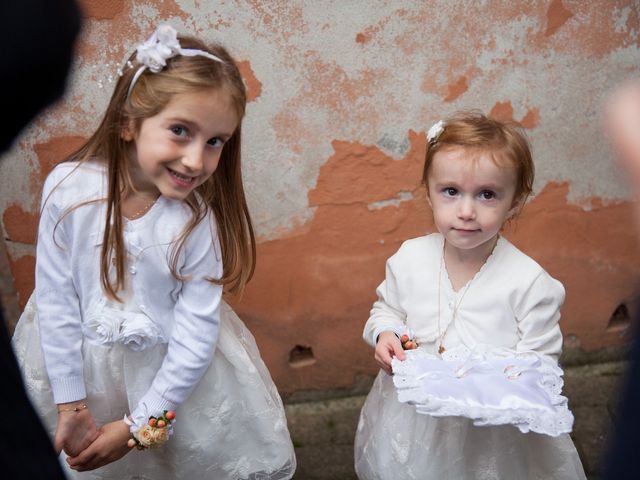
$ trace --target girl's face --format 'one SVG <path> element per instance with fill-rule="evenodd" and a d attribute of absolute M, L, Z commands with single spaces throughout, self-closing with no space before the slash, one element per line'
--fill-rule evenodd
<path fill-rule="evenodd" d="M 128 141 L 133 140 L 130 152 L 131 175 L 135 188 L 144 194 L 156 195 L 161 194 L 172 199 L 183 200 L 197 187 L 206 181 L 216 170 L 224 144 L 233 134 L 238 124 L 239 119 L 230 97 L 223 89 L 209 89 L 174 95 L 164 109 L 156 115 L 143 120 L 137 132 L 131 127 L 123 132 L 123 138 Z"/>
<path fill-rule="evenodd" d="M 498 165 L 487 151 L 458 147 L 449 147 L 436 153 L 429 168 L 428 177 L 428 202 L 432 208 L 436 227 L 444 237 L 449 247 L 459 250 L 461 254 L 489 254 L 493 246 L 497 235 L 504 223 L 517 209 L 519 202 L 514 198 L 515 194 L 517 175 L 517 167 L 510 165 Z"/>

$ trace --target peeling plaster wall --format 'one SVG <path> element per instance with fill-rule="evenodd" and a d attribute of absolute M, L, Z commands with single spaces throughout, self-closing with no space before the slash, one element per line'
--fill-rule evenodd
<path fill-rule="evenodd" d="M 250 94 L 244 128 L 244 177 L 259 240 L 257 272 L 244 299 L 235 306 L 254 334 L 275 380 L 283 392 L 350 387 L 358 374 L 371 374 L 376 370 L 370 350 L 359 338 L 383 273 L 385 261 L 405 239 L 434 230 L 419 182 L 427 128 L 438 119 L 460 109 L 477 108 L 497 118 L 518 120 L 529 131 L 537 167 L 535 194 L 517 223 L 505 234 L 564 283 L 568 293 L 561 323 L 567 346 L 591 350 L 623 343 L 626 321 L 618 306 L 633 306 L 640 263 L 633 221 L 634 210 L 601 131 L 600 114 L 607 91 L 625 78 L 640 75 L 639 1 L 583 0 L 517 1 L 313 1 L 83 0 L 85 26 L 66 98 L 27 129 L 0 166 L 0 209 L 10 265 L 20 305 L 24 305 L 33 287 L 34 243 L 40 188 L 49 169 L 93 132 L 108 101 L 114 75 L 128 53 L 163 20 L 179 29 L 226 45 L 238 61 Z"/>

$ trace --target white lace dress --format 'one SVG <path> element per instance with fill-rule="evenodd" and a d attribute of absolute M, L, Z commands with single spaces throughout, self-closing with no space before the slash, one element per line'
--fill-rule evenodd
<path fill-rule="evenodd" d="M 582 465 L 570 436 L 565 433 L 553 436 L 531 432 L 522 433 L 522 426 L 507 425 L 489 426 L 476 426 L 471 418 L 460 416 L 446 416 L 446 407 L 451 407 L 452 402 L 443 402 L 435 408 L 433 400 L 442 400 L 442 395 L 432 396 L 394 385 L 394 377 L 380 371 L 362 409 L 355 441 L 355 468 L 360 480 L 432 479 L 471 480 L 569 480 L 586 478 Z M 495 416 L 495 412 L 475 412 L 467 405 L 465 413 L 458 410 L 450 413 L 474 418 L 476 424 L 487 416 L 496 423 L 509 423 Z M 453 324 L 448 333 L 450 352 L 463 347 Z M 418 414 L 416 405 L 399 401 L 399 392 L 401 397 L 407 397 L 427 404 L 417 408 L 427 410 Z M 487 390 L 467 397 L 491 399 L 498 392 Z M 435 345 L 425 346 L 428 357 L 435 357 Z M 564 421 L 569 411 L 563 412 L 560 421 Z M 404 373 L 395 381 L 407 379 Z M 486 389 L 494 388 L 488 383 Z M 405 370 L 413 365 L 407 364 Z"/>
<path fill-rule="evenodd" d="M 391 376 L 381 371 L 364 405 L 358 427 L 355 450 L 356 460 L 356 471 L 360 479 L 435 479 L 470 480 L 507 479 L 511 480 L 530 479 L 584 479 L 585 475 L 573 443 L 567 434 L 555 437 L 534 433 L 522 433 L 516 428 L 510 425 L 483 427 L 474 426 L 472 420 L 461 417 L 444 417 L 440 418 L 418 414 L 413 405 L 399 402 Z"/>
<path fill-rule="evenodd" d="M 412 388 L 412 384 L 395 386 L 393 376 L 380 371 L 362 409 L 355 440 L 355 469 L 361 480 L 439 480 L 443 479 L 460 480 L 565 480 L 586 478 L 580 460 L 566 427 L 571 418 L 569 411 L 553 416 L 557 437 L 534 432 L 548 415 L 517 420 L 518 425 L 477 426 L 473 423 L 505 423 L 498 412 L 487 409 L 487 402 L 507 407 L 516 400 L 499 393 L 500 383 L 477 381 L 478 391 L 446 389 L 444 382 L 437 393 L 432 389 L 447 372 L 443 370 L 433 377 L 430 391 Z M 462 347 L 472 351 L 481 346 L 525 352 L 532 352 L 554 360 L 560 353 L 562 337 L 558 324 L 565 289 L 536 263 L 501 236 L 492 253 L 473 280 L 459 290 L 454 290 L 442 259 L 444 237 L 438 233 L 407 241 L 387 262 L 385 280 L 377 289 L 378 299 L 365 326 L 364 339 L 374 348 L 380 331 L 412 330 L 425 356 L 435 357 L 441 337 L 448 353 Z M 467 406 L 479 397 L 485 400 L 474 413 Z M 467 398 L 465 411 L 454 411 L 454 406 Z M 551 395 L 551 405 L 558 408 L 564 400 Z M 411 378 L 410 361 L 405 372 L 400 372 L 405 380 Z M 521 406 L 534 399 L 525 395 L 518 402 Z M 455 397 L 454 401 L 445 398 L 447 393 Z M 468 416 L 439 416 L 447 413 Z M 467 382 L 459 382 L 467 388 L 472 388 Z M 554 386 L 550 393 L 558 393 Z"/>
<path fill-rule="evenodd" d="M 295 471 L 296 462 L 281 399 L 261 358 L 254 338 L 229 306 L 222 303 L 219 337 L 213 360 L 202 379 L 186 401 L 177 409 L 174 433 L 169 441 L 159 449 L 140 451 L 134 449 L 118 461 L 90 472 L 78 473 L 67 468 L 68 478 L 125 480 L 230 479 L 290 479 Z M 145 341 L 144 328 L 136 328 L 130 336 L 129 346 L 123 343 L 105 346 L 83 341 L 83 353 L 87 403 L 98 425 L 120 419 L 135 406 L 148 389 L 166 353 L 166 343 L 160 342 L 141 351 L 136 351 Z M 16 328 L 13 342 L 23 373 L 28 392 L 51 435 L 55 432 L 57 414 L 41 351 L 35 302 L 31 298 Z M 107 306 L 105 310 L 112 315 L 121 315 L 135 322 L 135 311 Z"/>

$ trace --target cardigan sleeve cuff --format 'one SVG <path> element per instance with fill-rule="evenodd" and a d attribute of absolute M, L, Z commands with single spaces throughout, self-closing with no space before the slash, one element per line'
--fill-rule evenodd
<path fill-rule="evenodd" d="M 86 398 L 86 391 L 84 383 L 84 379 L 80 376 L 73 376 L 71 377 L 66 377 L 51 379 L 51 386 L 55 403 L 58 404 L 72 402 L 84 399 Z"/>
<path fill-rule="evenodd" d="M 377 343 L 380 334 L 386 331 L 390 331 L 394 333 L 398 338 L 407 331 L 407 327 L 403 325 L 404 326 L 390 325 L 382 325 L 374 329 L 372 338 L 370 340 L 371 344 L 374 348 Z"/>
<path fill-rule="evenodd" d="M 149 416 L 157 416 L 161 414 L 166 410 L 175 410 L 178 405 L 164 398 L 158 394 L 151 388 L 141 399 L 135 408 L 131 413 L 131 417 L 135 419 L 143 418 L 145 423 Z"/>

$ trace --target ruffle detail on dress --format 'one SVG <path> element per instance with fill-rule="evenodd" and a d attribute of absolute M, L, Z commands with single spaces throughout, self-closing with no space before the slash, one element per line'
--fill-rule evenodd
<path fill-rule="evenodd" d="M 162 448 L 130 453 L 121 459 L 90 472 L 75 472 L 63 461 L 67 478 L 79 480 L 138 480 L 143 479 L 164 480 L 187 479 L 244 480 L 287 480 L 293 477 L 296 467 L 295 452 L 290 437 L 282 401 L 260 354 L 253 336 L 241 320 L 226 303 L 222 302 L 220 312 L 220 330 L 217 347 L 210 365 L 188 398 L 176 408 L 176 421 L 173 436 Z M 167 344 L 158 344 L 141 352 L 132 350 L 119 341 L 110 347 L 85 341 L 82 346 L 87 403 L 97 425 L 122 419 L 122 415 L 133 410 L 150 388 L 167 352 Z M 13 343 L 29 395 L 53 439 L 57 415 L 41 349 L 36 307 L 32 296 L 17 325 Z"/>
<path fill-rule="evenodd" d="M 441 358 L 419 349 L 407 352 L 406 361 L 392 360 L 393 382 L 397 390 L 398 400 L 415 406 L 417 413 L 440 417 L 456 416 L 470 418 L 476 426 L 514 425 L 523 433 L 531 431 L 555 437 L 571 431 L 574 418 L 568 408 L 567 398 L 561 395 L 563 371 L 554 363 L 534 352 L 519 352 L 504 348 L 471 351 L 465 345 L 446 350 Z"/>
<path fill-rule="evenodd" d="M 134 351 L 142 351 L 161 343 L 168 343 L 161 330 L 145 313 L 127 311 L 105 306 L 101 309 L 87 318 L 82 327 L 85 338 L 91 343 L 99 345 L 109 346 L 119 342 Z"/>

